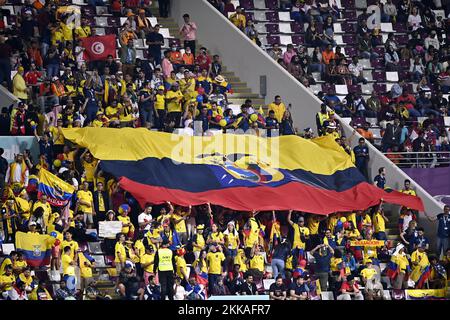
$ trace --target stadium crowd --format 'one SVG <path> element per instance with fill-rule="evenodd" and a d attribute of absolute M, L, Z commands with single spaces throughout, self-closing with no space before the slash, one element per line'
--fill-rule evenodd
<path fill-rule="evenodd" d="M 334 23 L 345 17 L 346 10 L 355 10 L 355 4 L 351 1 L 342 2 L 343 7 L 339 8 L 334 0 L 266 1 L 267 13 L 290 12 L 292 32 L 305 38 L 298 44 L 288 44 L 285 48 L 275 41 L 263 47 L 270 56 L 305 86 L 313 90 L 326 105 L 341 116 L 352 118 L 351 124 L 366 138 L 384 152 L 450 152 L 450 132 L 443 118 L 449 116 L 450 62 L 448 34 L 450 11 L 445 7 L 447 18 L 438 15 L 431 9 L 438 9 L 433 1 L 387 1 L 384 5 L 379 1 L 371 1 L 357 18 L 355 24 L 346 21 L 340 24 L 349 26 L 345 30 L 350 38 L 346 48 L 351 54 L 344 54 L 342 45 L 337 45 L 335 40 Z M 253 21 L 253 12 L 246 12 L 243 6 L 235 7 L 231 1 L 209 0 L 212 4 L 226 16 L 253 41 L 261 46 L 260 36 L 256 23 L 264 25 L 268 36 L 283 35 L 277 27 L 278 20 L 267 16 L 266 22 Z M 390 32 L 386 38 L 382 37 L 380 26 L 373 23 L 371 18 L 375 6 L 379 7 L 381 23 L 389 22 L 406 25 L 401 32 L 406 33 L 406 38 L 398 32 Z M 368 67 L 375 68 L 377 73 L 382 73 L 379 78 L 374 77 L 374 83 L 369 97 L 360 85 L 369 83 L 364 74 Z M 383 83 L 385 71 L 397 71 L 399 80 L 389 90 Z M 349 93 L 343 97 L 337 94 L 334 85 L 346 85 Z M 449 154 L 445 153 L 434 156 L 441 165 L 448 165 Z M 432 153 L 423 155 L 425 165 L 430 165 L 433 157 Z M 371 127 L 382 128 L 375 140 Z M 240 2 L 252 10 L 253 0 Z M 393 157 L 398 164 L 399 157 L 412 158 L 407 155 Z M 323 84 L 317 91 L 313 86 Z M 367 61 L 363 65 L 361 58 Z"/>
<path fill-rule="evenodd" d="M 206 48 L 195 48 L 196 25 L 186 13 L 181 31 L 184 54 L 176 44 L 162 54 L 163 37 L 146 18 L 151 14 L 148 1 L 139 5 L 131 1 L 110 3 L 112 13 L 128 17 L 120 31 L 119 62 L 111 56 L 105 61 L 84 62 L 79 39 L 94 34 L 82 9 L 81 27 L 70 28 L 64 9 L 64 1 L 47 3 L 41 8 L 27 0 L 17 18 L 17 26 L 11 29 L 3 28 L 0 43 L 1 81 L 21 100 L 18 104 L 2 110 L 0 121 L 1 135 L 35 135 L 39 145 L 39 158 L 34 157 L 28 149 L 17 155 L 11 164 L 0 157 L 2 240 L 4 244 L 14 243 L 17 231 L 55 235 L 60 240 L 52 246 L 50 266 L 34 269 L 27 265 L 22 252 L 14 250 L 5 257 L 0 266 L 0 299 L 22 300 L 79 299 L 111 299 L 97 284 L 99 267 L 89 253 L 89 244 L 101 242 L 110 278 L 115 279 L 115 291 L 121 299 L 157 300 L 161 299 L 200 300 L 213 295 L 265 295 L 264 280 L 275 279 L 268 290 L 271 299 L 311 300 L 320 298 L 320 292 L 331 291 L 338 300 L 383 299 L 383 289 L 393 288 L 397 293 L 406 288 L 446 288 L 450 265 L 449 236 L 449 206 L 437 218 L 438 252 L 431 252 L 427 236 L 417 222 L 417 212 L 401 207 L 400 219 L 384 213 L 383 205 L 355 212 L 337 212 L 328 216 L 298 212 L 239 212 L 209 204 L 191 207 L 181 207 L 171 203 L 140 208 L 133 196 L 120 188 L 115 177 L 101 170 L 100 162 L 88 151 L 64 139 L 61 129 L 86 126 L 101 127 L 145 127 L 170 132 L 177 128 L 192 128 L 194 121 L 200 121 L 202 130 L 215 129 L 280 129 L 280 134 L 296 134 L 289 111 L 278 95 L 267 108 L 269 112 L 254 109 L 249 99 L 242 105 L 240 114 L 234 115 L 227 105 L 227 94 L 233 90 L 221 73 L 220 56 L 211 57 Z M 50 171 L 76 188 L 76 197 L 72 200 L 67 220 L 61 209 L 50 205 L 45 195 L 38 196 L 37 187 L 40 169 Z M 324 103 L 317 116 L 318 135 L 332 135 L 353 158 L 359 169 L 367 176 L 367 147 L 364 140 L 352 151 L 339 129 L 339 124 L 332 114 L 340 110 Z M 123 230 L 113 239 L 99 239 L 98 230 L 100 221 L 121 221 Z M 133 41 L 144 37 L 148 46 L 147 60 L 137 59 Z M 394 224 L 401 236 L 398 245 L 387 239 L 388 223 Z M 385 172 L 382 167 L 374 182 L 380 189 L 387 186 Z M 313 129 L 307 128 L 301 134 L 306 138 L 314 137 Z M 407 180 L 403 192 L 416 195 Z M 18 72 L 12 79 L 8 76 L 11 67 Z M 51 279 L 39 278 L 44 271 Z M 168 14 L 161 5 L 161 17 Z"/>

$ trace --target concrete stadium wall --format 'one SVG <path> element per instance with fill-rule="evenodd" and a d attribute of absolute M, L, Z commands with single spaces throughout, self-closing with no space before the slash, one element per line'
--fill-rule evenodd
<path fill-rule="evenodd" d="M 8 107 L 18 101 L 17 97 L 16 97 L 4 87 L 1 84 L 0 87 L 0 109 L 4 107 Z"/>

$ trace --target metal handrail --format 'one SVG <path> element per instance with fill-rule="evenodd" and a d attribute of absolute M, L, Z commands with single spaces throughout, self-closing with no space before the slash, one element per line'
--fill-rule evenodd
<path fill-rule="evenodd" d="M 399 167 L 404 168 L 415 167 L 419 167 L 432 168 L 438 166 L 445 166 L 450 165 L 450 151 L 427 151 L 423 152 L 388 152 L 383 154 Z M 398 158 L 397 156 L 402 156 Z"/>

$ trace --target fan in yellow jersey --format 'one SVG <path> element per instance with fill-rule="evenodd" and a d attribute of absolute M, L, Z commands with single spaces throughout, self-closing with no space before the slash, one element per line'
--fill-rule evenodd
<path fill-rule="evenodd" d="M 165 97 L 165 99 L 167 106 L 168 117 L 173 121 L 175 122 L 175 127 L 179 127 L 180 125 L 182 110 L 182 106 L 183 94 L 179 89 L 179 84 L 176 82 L 174 82 L 171 87 L 171 90 L 167 91 Z"/>
<path fill-rule="evenodd" d="M 131 209 L 129 205 L 127 204 L 122 204 L 119 208 L 118 213 L 119 211 L 119 217 L 118 215 L 117 219 L 122 222 L 122 228 L 121 232 L 126 235 L 127 235 L 127 237 L 132 239 L 134 236 L 135 228 L 133 224 L 132 224 L 129 216 L 128 215 Z"/>
<path fill-rule="evenodd" d="M 236 6 L 236 12 L 229 17 L 230 21 L 238 28 L 243 31 L 245 31 L 244 30 L 246 26 L 246 17 L 243 12 L 242 7 L 238 6 L 237 8 Z"/>
<path fill-rule="evenodd" d="M 204 230 L 204 226 L 205 225 L 201 224 L 196 226 L 197 233 L 193 236 L 192 240 L 193 250 L 195 258 L 196 259 L 198 259 L 201 251 L 205 248 L 206 242 L 203 235 Z"/>
<path fill-rule="evenodd" d="M 424 285 L 428 280 L 431 270 L 431 266 L 427 255 L 425 251 L 425 245 L 420 244 L 417 248 L 417 250 L 412 253 L 411 256 L 412 271 L 410 277 L 411 280 L 415 282 L 415 289 L 422 289 Z"/>
<path fill-rule="evenodd" d="M 227 225 L 227 229 L 223 232 L 224 238 L 224 243 L 226 250 L 226 255 L 228 259 L 234 260 L 234 259 L 237 255 L 237 251 L 240 244 L 239 235 L 238 231 L 236 229 L 234 221 L 230 221 Z"/>
<path fill-rule="evenodd" d="M 250 255 L 249 268 L 248 272 L 254 277 L 261 280 L 264 275 L 264 272 L 265 260 L 263 252 L 260 247 L 256 242 L 253 248 Z"/>
<path fill-rule="evenodd" d="M 164 122 L 166 115 L 166 104 L 164 90 L 164 86 L 159 86 L 157 89 L 157 93 L 155 96 L 154 109 L 155 107 L 155 115 L 156 123 L 155 125 L 158 130 L 162 130 L 164 127 Z"/>
<path fill-rule="evenodd" d="M 260 226 L 255 216 L 257 212 L 251 212 L 249 218 L 247 222 L 244 226 L 244 237 L 245 253 L 247 258 L 251 257 L 250 256 L 251 249 L 252 249 L 255 243 L 259 243 Z"/>
<path fill-rule="evenodd" d="M 124 268 L 126 260 L 126 255 L 125 244 L 126 238 L 124 234 L 123 233 L 119 233 L 116 237 L 117 243 L 116 241 L 115 250 L 115 260 L 114 260 L 117 272 L 117 274 L 120 274 L 120 271 Z"/>
<path fill-rule="evenodd" d="M 145 252 L 140 258 L 140 263 L 142 268 L 144 272 L 143 274 L 144 276 L 144 282 L 147 286 L 149 283 L 149 277 L 153 275 L 154 265 L 155 251 L 153 246 L 146 246 L 145 248 Z"/>
<path fill-rule="evenodd" d="M 93 274 L 92 270 L 95 266 L 95 260 L 90 256 L 86 253 L 80 252 L 78 254 L 78 260 L 80 271 L 80 288 L 81 292 L 84 292 L 84 290 L 91 281 L 93 276 Z"/>
<path fill-rule="evenodd" d="M 94 174 L 98 163 L 98 160 L 93 157 L 91 153 L 87 150 L 80 156 L 80 157 L 82 165 L 84 169 L 84 180 L 90 183 L 89 184 L 90 189 L 93 189 Z"/>
<path fill-rule="evenodd" d="M 225 257 L 222 251 L 222 246 L 211 245 L 208 253 L 206 259 L 208 266 L 208 290 L 212 293 L 212 289 L 219 279 L 222 273 L 222 264 L 225 260 Z"/>
<path fill-rule="evenodd" d="M 180 248 L 175 252 L 177 253 L 175 257 L 176 269 L 176 275 L 185 281 L 182 282 L 186 283 L 187 282 L 189 278 L 189 274 L 187 272 L 187 265 L 184 256 L 186 254 L 186 250 L 184 248 Z"/>
<path fill-rule="evenodd" d="M 66 231 L 64 234 L 64 239 L 61 244 L 61 249 L 64 250 L 64 248 L 68 246 L 71 249 L 70 254 L 71 258 L 76 260 L 78 258 L 76 254 L 78 252 L 79 248 L 79 246 L 77 242 L 72 239 L 72 234 L 70 231 Z"/>
<path fill-rule="evenodd" d="M 238 249 L 237 255 L 234 259 L 233 264 L 235 265 L 239 265 L 241 273 L 242 272 L 246 272 L 248 271 L 248 267 L 247 258 L 243 249 Z"/>
<path fill-rule="evenodd" d="M 52 212 L 51 206 L 47 201 L 47 196 L 44 194 L 42 194 L 39 200 L 34 203 L 32 211 L 33 211 L 34 215 L 36 215 L 36 209 L 40 207 L 41 207 L 43 211 L 42 214 L 42 221 L 43 225 L 41 225 L 43 231 L 46 231 L 50 218 L 50 216 Z"/>
<path fill-rule="evenodd" d="M 189 219 L 191 212 L 191 206 L 189 206 L 187 212 L 183 212 L 183 207 L 177 206 L 174 211 L 171 215 L 171 220 L 173 224 L 178 235 L 180 242 L 184 245 L 188 244 L 187 243 L 188 237 L 186 225 L 186 220 Z"/>
<path fill-rule="evenodd" d="M 218 226 L 215 224 L 214 223 L 211 227 L 211 233 L 210 233 L 206 242 L 209 245 L 216 245 L 214 246 L 220 245 L 224 245 L 224 237 L 223 233 L 218 230 Z"/>
<path fill-rule="evenodd" d="M 361 270 L 360 274 L 365 286 L 366 298 L 368 300 L 379 299 L 383 299 L 383 287 L 379 279 L 379 273 L 372 263 L 370 259 L 366 261 L 366 268 Z"/>
<path fill-rule="evenodd" d="M 67 288 L 71 291 L 74 291 L 76 288 L 76 278 L 75 267 L 77 264 L 72 257 L 72 249 L 70 246 L 66 246 L 64 247 L 63 248 L 63 254 L 61 259 L 63 271 L 63 278 L 66 283 Z"/>
<path fill-rule="evenodd" d="M 415 190 L 411 188 L 411 181 L 408 179 L 407 178 L 404 182 L 404 188 L 400 190 L 398 190 L 402 193 L 413 196 L 417 196 L 417 194 Z M 413 215 L 415 216 L 415 220 L 417 220 L 417 216 L 418 212 L 417 210 L 413 210 Z M 400 213 L 402 211 L 403 207 L 400 209 Z"/>
<path fill-rule="evenodd" d="M 304 217 L 300 215 L 296 224 L 291 220 L 292 210 L 290 210 L 287 219 L 288 222 L 294 230 L 294 236 L 292 248 L 293 262 L 293 268 L 295 269 L 299 260 L 305 259 L 306 242 L 309 241 L 310 231 L 305 225 Z"/>
<path fill-rule="evenodd" d="M 385 216 L 384 211 L 381 207 L 379 210 L 377 210 L 373 216 L 373 220 L 372 218 L 375 234 L 374 232 L 374 237 L 378 240 L 387 240 L 386 232 L 386 228 L 385 226 L 386 222 L 389 222 L 388 218 Z"/>
<path fill-rule="evenodd" d="M 16 280 L 16 277 L 14 276 L 12 266 L 8 265 L 5 268 L 5 273 L 1 275 L 0 276 L 0 291 L 2 295 L 5 300 L 8 296 L 8 291 L 12 289 L 12 287 Z"/>
<path fill-rule="evenodd" d="M 92 193 L 89 189 L 89 181 L 83 181 L 82 189 L 77 192 L 77 196 L 78 200 L 77 203 L 78 207 L 77 212 L 82 212 L 84 215 L 84 221 L 87 225 L 88 228 L 92 228 L 94 225 L 94 220 L 93 216 L 97 213 L 95 213 L 93 197 Z"/>

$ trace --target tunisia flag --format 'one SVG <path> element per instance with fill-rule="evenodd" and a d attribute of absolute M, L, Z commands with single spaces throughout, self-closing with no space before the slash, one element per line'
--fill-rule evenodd
<path fill-rule="evenodd" d="M 116 35 L 112 34 L 112 35 L 99 36 L 87 37 L 82 39 L 82 45 L 85 49 L 84 54 L 84 59 L 89 62 L 89 61 L 104 60 L 106 59 L 108 55 L 112 55 L 116 59 Z"/>

